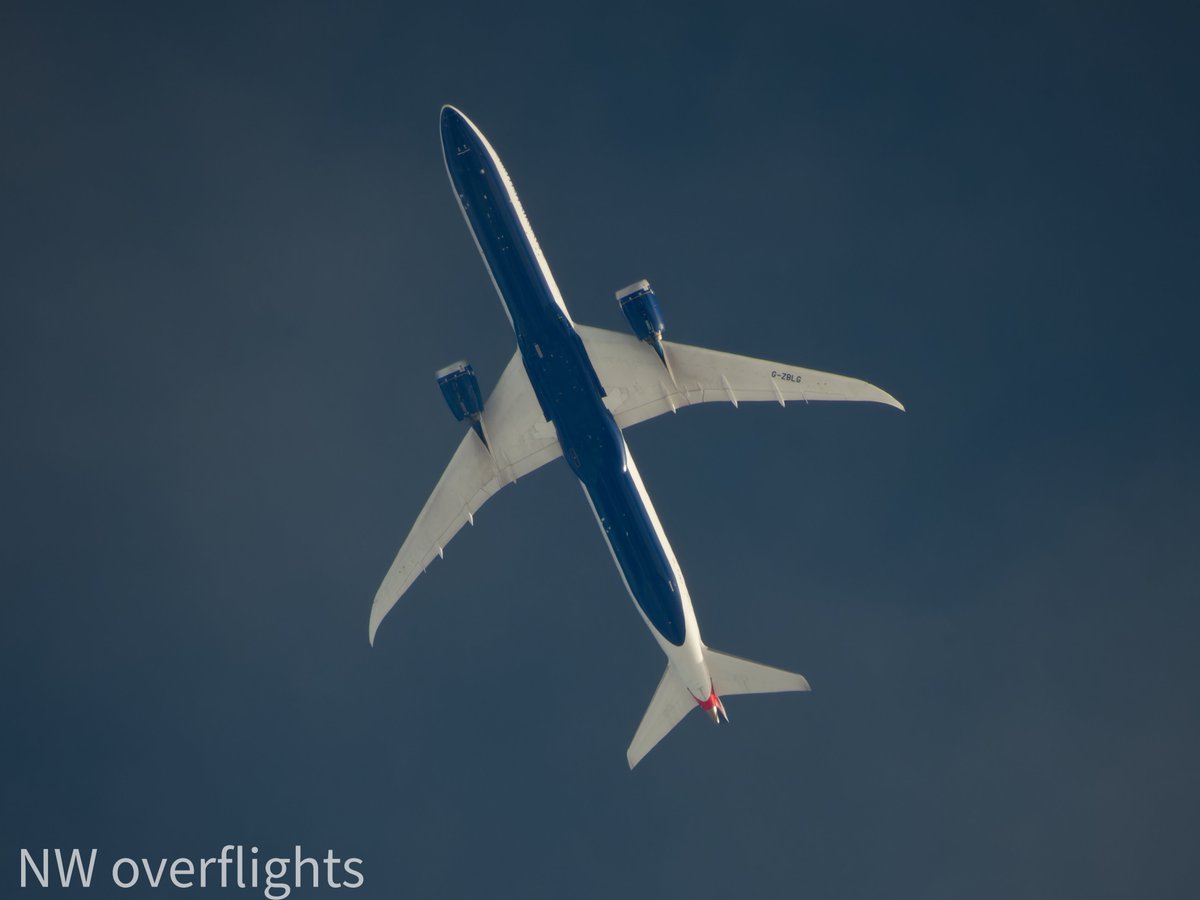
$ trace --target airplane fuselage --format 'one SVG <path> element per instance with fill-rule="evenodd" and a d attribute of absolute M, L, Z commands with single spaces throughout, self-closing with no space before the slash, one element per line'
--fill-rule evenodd
<path fill-rule="evenodd" d="M 494 150 L 479 130 L 455 108 L 447 106 L 442 110 L 441 133 L 447 171 L 465 217 L 512 324 L 528 378 L 547 420 L 554 425 L 564 457 L 581 483 L 631 597 L 674 670 L 699 704 L 709 700 L 712 682 L 704 660 L 699 630 L 683 576 L 618 425 L 604 403 L 604 389 L 580 338 L 506 172 Z"/>

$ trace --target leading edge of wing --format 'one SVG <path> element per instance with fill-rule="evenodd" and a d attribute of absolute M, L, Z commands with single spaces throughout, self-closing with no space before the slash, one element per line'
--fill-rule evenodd
<path fill-rule="evenodd" d="M 663 342 L 671 372 L 664 367 L 654 352 L 632 335 L 586 326 L 576 326 L 608 395 L 605 401 L 622 429 L 681 407 L 706 402 L 776 402 L 783 406 L 788 401 L 864 401 L 881 403 L 904 411 L 904 406 L 889 393 L 860 379 L 683 344 Z"/>
<path fill-rule="evenodd" d="M 468 521 L 472 521 L 475 512 L 502 486 L 489 453 L 473 431 L 469 431 L 463 439 L 400 549 L 375 596 L 370 613 L 369 640 L 372 645 L 382 620 L 434 558 L 442 556 L 446 545 Z"/>
<path fill-rule="evenodd" d="M 518 354 L 512 358 L 485 405 L 483 424 L 492 451 L 485 447 L 472 429 L 467 431 L 391 565 L 373 601 L 369 622 L 369 641 L 373 645 L 381 621 L 433 560 L 442 556 L 448 543 L 488 500 L 503 487 L 562 455 L 553 426 L 546 422 Z"/>

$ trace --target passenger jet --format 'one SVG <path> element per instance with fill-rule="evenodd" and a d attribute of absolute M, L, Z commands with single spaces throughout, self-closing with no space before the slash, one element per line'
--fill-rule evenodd
<path fill-rule="evenodd" d="M 562 456 L 578 479 L 636 609 L 667 658 L 667 668 L 626 753 L 631 769 L 693 708 L 700 708 L 716 723 L 728 718 L 722 698 L 740 694 L 809 690 L 805 677 L 712 650 L 703 643 L 685 580 L 622 431 L 652 417 L 702 402 L 795 401 L 872 401 L 904 409 L 890 394 L 861 380 L 662 340 L 664 322 L 656 297 L 645 279 L 615 293 L 632 333 L 628 335 L 574 323 L 502 161 L 481 131 L 462 112 L 448 105 L 441 110 L 440 125 L 444 162 L 454 193 L 514 331 L 517 348 L 485 405 L 471 366 L 463 361 L 437 372 L 437 381 L 456 418 L 470 426 L 374 597 L 368 634 L 372 645 L 381 621 L 415 580 L 489 498 L 506 485 Z"/>

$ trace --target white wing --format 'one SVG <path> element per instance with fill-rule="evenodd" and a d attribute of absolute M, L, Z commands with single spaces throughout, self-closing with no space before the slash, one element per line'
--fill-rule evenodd
<path fill-rule="evenodd" d="M 771 401 L 775 402 L 832 400 L 880 402 L 903 410 L 903 406 L 887 392 L 858 379 L 666 341 L 663 345 L 671 370 L 670 374 L 652 349 L 629 334 L 576 325 L 607 395 L 605 402 L 622 429 L 687 405 L 705 402 Z"/>
<path fill-rule="evenodd" d="M 518 352 L 510 361 L 485 406 L 483 425 L 491 450 L 484 446 L 473 430 L 467 432 L 400 549 L 374 599 L 370 615 L 369 638 L 372 644 L 382 619 L 434 558 L 441 556 L 447 544 L 491 496 L 505 486 L 562 454 L 553 425 L 547 422 L 533 392 Z"/>

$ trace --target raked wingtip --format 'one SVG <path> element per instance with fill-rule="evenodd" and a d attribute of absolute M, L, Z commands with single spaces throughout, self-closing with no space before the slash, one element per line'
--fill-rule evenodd
<path fill-rule="evenodd" d="M 374 643 L 383 615 L 377 614 L 375 606 L 373 606 L 369 621 L 368 639 L 370 647 L 374 647 Z"/>
<path fill-rule="evenodd" d="M 877 401 L 896 408 L 902 412 L 906 412 L 905 406 L 893 396 L 889 393 L 876 387 L 880 395 Z"/>

